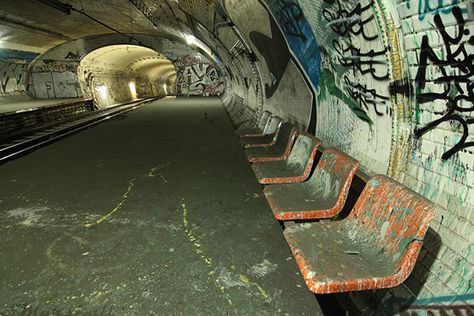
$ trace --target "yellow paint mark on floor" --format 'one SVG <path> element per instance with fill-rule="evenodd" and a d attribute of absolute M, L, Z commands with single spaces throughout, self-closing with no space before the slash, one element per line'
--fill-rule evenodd
<path fill-rule="evenodd" d="M 187 217 L 188 213 L 185 203 L 182 203 L 183 215 L 183 223 L 187 237 L 194 247 L 196 253 L 201 259 L 205 263 L 212 269 L 208 274 L 210 276 L 214 275 L 216 270 L 213 267 L 213 259 L 207 256 L 201 248 L 201 244 L 198 239 L 194 236 L 193 232 L 189 225 Z M 257 283 L 251 280 L 248 276 L 242 275 L 237 275 L 241 282 L 249 286 L 254 286 L 258 290 L 260 294 L 266 302 L 271 302 L 271 298 L 263 288 Z M 232 301 L 229 296 L 225 289 L 227 289 L 220 284 L 217 279 L 213 281 L 215 286 L 221 292 L 231 306 L 233 305 Z"/>
<path fill-rule="evenodd" d="M 244 275 L 240 275 L 240 280 L 246 284 L 248 284 L 256 287 L 265 301 L 270 302 L 271 300 L 270 296 L 266 293 L 266 292 L 260 285 L 255 282 L 251 281 L 248 277 Z"/>
<path fill-rule="evenodd" d="M 84 224 L 84 227 L 89 228 L 100 224 L 106 220 L 121 208 L 128 198 L 130 193 L 133 188 L 134 187 L 136 178 L 133 178 L 133 179 L 129 181 L 129 185 L 126 192 L 122 195 L 122 199 L 121 200 L 110 212 L 103 216 L 98 220 L 93 223 L 90 223 Z"/>
<path fill-rule="evenodd" d="M 155 167 L 151 169 L 147 176 L 150 177 L 155 177 L 155 173 L 159 168 L 160 167 Z"/>
<path fill-rule="evenodd" d="M 201 248 L 201 244 L 200 244 L 198 239 L 194 236 L 192 230 L 189 226 L 187 219 L 187 209 L 185 203 L 182 203 L 183 215 L 183 223 L 185 230 L 185 232 L 189 240 L 194 246 L 196 254 L 200 257 L 202 261 L 208 265 L 212 270 L 207 275 L 212 275 L 216 272 L 212 268 L 213 262 L 211 258 L 207 256 Z M 215 286 L 224 296 L 229 305 L 233 306 L 233 304 L 229 296 L 224 287 L 218 285 L 217 281 L 213 281 Z"/>
<path fill-rule="evenodd" d="M 205 263 L 209 265 L 212 265 L 212 259 L 206 256 L 202 250 L 201 245 L 195 236 L 194 236 L 192 231 L 188 224 L 187 219 L 187 209 L 185 204 L 183 202 L 182 206 L 183 210 L 183 222 L 185 230 L 187 236 L 190 241 L 194 246 L 196 254 L 198 254 Z"/>
<path fill-rule="evenodd" d="M 168 182 L 162 174 L 162 173 L 157 174 L 159 175 L 165 184 L 169 183 Z"/>
<path fill-rule="evenodd" d="M 98 220 L 92 223 L 88 223 L 83 225 L 84 227 L 89 228 L 100 224 L 106 220 L 121 208 L 128 198 L 130 193 L 135 185 L 137 178 L 133 178 L 133 179 L 129 181 L 129 185 L 127 191 L 122 195 L 122 199 L 110 212 L 103 216 Z M 164 178 L 161 172 L 159 173 L 155 173 L 159 170 L 169 166 L 173 161 L 168 162 L 152 168 L 150 170 L 145 176 L 140 177 L 140 179 L 147 177 L 154 177 L 158 174 L 165 184 L 169 182 Z"/>

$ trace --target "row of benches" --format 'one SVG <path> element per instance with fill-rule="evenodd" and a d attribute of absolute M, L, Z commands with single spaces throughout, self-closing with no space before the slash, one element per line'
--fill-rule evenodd
<path fill-rule="evenodd" d="M 264 193 L 276 219 L 283 221 L 299 221 L 285 226 L 284 234 L 310 291 L 321 294 L 387 288 L 401 284 L 411 273 L 422 246 L 424 236 L 433 215 L 434 206 L 424 198 L 387 176 L 377 175 L 369 180 L 350 213 L 344 220 L 334 220 L 344 207 L 352 180 L 359 165 L 357 160 L 334 148 L 325 149 L 315 167 L 315 159 L 320 143 L 314 136 L 297 130 L 293 125 L 268 112 L 264 112 L 258 125 L 254 128 L 238 129 L 236 133 L 245 149 L 246 155 L 259 182 L 266 185 Z"/>

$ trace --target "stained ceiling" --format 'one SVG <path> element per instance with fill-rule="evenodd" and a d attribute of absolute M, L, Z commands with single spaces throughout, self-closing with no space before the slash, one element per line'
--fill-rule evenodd
<path fill-rule="evenodd" d="M 0 48 L 17 49 L 42 53 L 55 46 L 68 41 L 86 36 L 111 33 L 142 34 L 160 35 L 169 33 L 175 36 L 182 36 L 193 33 L 193 27 L 190 21 L 198 22 L 208 30 L 212 31 L 215 21 L 224 19 L 215 10 L 214 0 L 188 0 L 184 1 L 170 0 L 68 0 L 61 1 L 53 0 L 30 0 L 14 1 L 0 0 Z M 73 9 L 68 14 L 52 7 L 55 2 L 59 6 L 69 6 Z"/>

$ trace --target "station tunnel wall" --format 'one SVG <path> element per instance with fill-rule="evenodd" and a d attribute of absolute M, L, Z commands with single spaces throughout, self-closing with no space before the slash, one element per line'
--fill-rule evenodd
<path fill-rule="evenodd" d="M 316 0 L 224 1 L 221 7 L 213 1 L 230 27 L 219 27 L 216 32 L 218 41 L 206 41 L 221 57 L 231 83 L 231 97 L 225 99 L 229 107 L 243 107 L 243 115 L 257 118 L 265 109 L 315 134 L 325 147 L 337 147 L 360 161 L 362 171 L 368 175 L 386 174 L 436 203 L 435 217 L 426 238 L 423 249 L 413 273 L 405 283 L 393 289 L 362 294 L 367 295 L 389 314 L 401 310 L 408 305 L 464 304 L 474 300 L 473 277 L 474 269 L 473 243 L 474 239 L 473 214 L 474 195 L 473 114 L 473 5 L 471 1 L 462 1 Z M 209 15 L 198 8 L 203 2 L 190 1 L 183 5 L 183 10 L 194 15 L 201 25 L 209 24 Z M 241 53 L 249 46 L 252 54 Z"/>
<path fill-rule="evenodd" d="M 265 93 L 264 108 L 283 116 L 300 118 L 310 129 L 314 123 L 314 132 L 325 147 L 335 147 L 360 160 L 362 171 L 369 175 L 386 174 L 406 185 L 434 202 L 437 209 L 422 252 L 412 275 L 404 284 L 393 289 L 372 293 L 379 305 L 389 309 L 408 305 L 447 304 L 464 304 L 473 300 L 473 253 L 474 229 L 473 224 L 474 184 L 473 81 L 473 3 L 469 1 L 388 1 L 296 0 L 274 1 L 267 0 L 254 5 L 251 1 L 225 3 L 230 18 L 242 31 L 246 40 L 258 57 Z M 287 84 L 287 77 L 298 77 L 294 72 L 304 76 L 304 81 L 293 79 L 298 88 Z M 308 88 L 316 100 L 313 104 L 304 92 Z M 274 19 L 262 20 L 263 8 Z M 286 53 L 281 47 L 285 44 L 289 47 Z"/>

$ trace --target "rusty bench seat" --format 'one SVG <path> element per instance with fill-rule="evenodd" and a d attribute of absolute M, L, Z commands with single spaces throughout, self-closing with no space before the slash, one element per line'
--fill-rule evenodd
<path fill-rule="evenodd" d="M 282 119 L 277 116 L 272 116 L 264 131 L 264 135 L 260 136 L 243 137 L 239 139 L 244 148 L 265 146 L 274 144 L 278 136 L 279 128 L 282 123 Z"/>
<path fill-rule="evenodd" d="M 250 147 L 245 149 L 246 156 L 250 162 L 275 161 L 287 159 L 290 153 L 295 139 L 297 134 L 297 130 L 291 123 L 285 122 L 280 126 L 277 139 L 275 143 L 271 145 L 258 147 Z"/>
<path fill-rule="evenodd" d="M 283 160 L 271 161 L 256 162 L 251 165 L 253 171 L 259 183 L 264 184 L 300 183 L 306 180 L 310 174 L 320 141 L 310 134 L 299 134 L 288 158 Z"/>
<path fill-rule="evenodd" d="M 248 137 L 263 136 L 265 128 L 268 124 L 271 118 L 271 112 L 267 111 L 264 111 L 261 117 L 257 126 L 249 128 L 240 128 L 235 131 L 236 135 L 240 137 Z"/>
<path fill-rule="evenodd" d="M 357 161 L 344 153 L 332 148 L 324 150 L 318 164 L 310 178 L 306 181 L 301 183 L 280 184 L 265 186 L 264 193 L 276 219 L 283 220 L 320 219 L 335 217 L 342 210 L 354 175 L 358 165 Z"/>
<path fill-rule="evenodd" d="M 320 294 L 377 289 L 393 287 L 403 282 L 412 271 L 422 246 L 422 242 L 431 220 L 434 207 L 430 202 L 397 182 L 385 176 L 377 176 L 370 179 L 348 218 L 340 221 L 327 221 L 297 224 L 287 227 L 284 233 L 308 287 L 311 291 Z"/>

